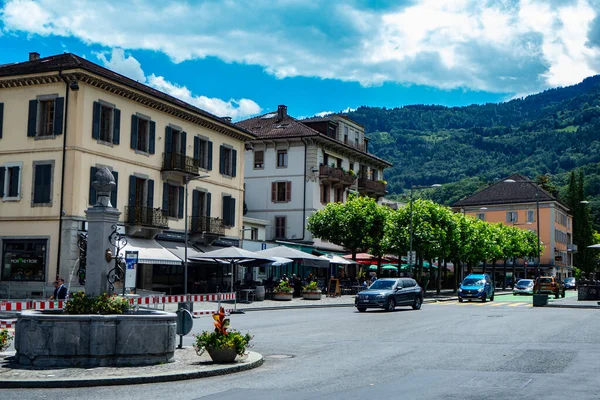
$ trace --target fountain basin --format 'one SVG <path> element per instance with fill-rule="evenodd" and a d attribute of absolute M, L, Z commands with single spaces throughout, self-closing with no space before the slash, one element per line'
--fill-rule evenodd
<path fill-rule="evenodd" d="M 24 311 L 18 318 L 15 331 L 14 345 L 16 350 L 15 360 L 19 365 L 45 368 L 52 367 L 117 367 L 153 365 L 173 361 L 176 342 L 176 314 L 159 311 L 142 311 L 113 315 L 67 315 L 37 311 Z"/>

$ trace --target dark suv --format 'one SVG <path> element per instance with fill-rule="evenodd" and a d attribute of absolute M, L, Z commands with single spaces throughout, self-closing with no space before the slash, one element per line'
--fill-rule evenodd
<path fill-rule="evenodd" d="M 396 306 L 411 306 L 416 310 L 420 309 L 423 301 L 423 290 L 413 278 L 383 278 L 375 281 L 369 288 L 358 293 L 355 298 L 355 306 L 359 312 L 364 312 L 368 308 L 382 308 L 388 311 L 393 311 Z"/>

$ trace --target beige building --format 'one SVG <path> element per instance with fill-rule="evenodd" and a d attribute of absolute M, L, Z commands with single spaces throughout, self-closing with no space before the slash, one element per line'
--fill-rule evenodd
<path fill-rule="evenodd" d="M 77 238 L 86 229 L 84 210 L 94 203 L 95 193 L 90 184 L 98 168 L 108 166 L 118 183 L 111 202 L 122 212 L 119 229 L 141 248 L 150 250 L 139 256 L 147 261 L 138 275 L 139 286 L 151 289 L 155 274 L 168 266 L 182 265 L 170 257 L 159 258 L 164 249 L 154 239 L 158 233 L 161 238 L 182 239 L 187 215 L 189 235 L 196 243 L 207 245 L 219 240 L 232 244 L 240 237 L 242 222 L 244 164 L 242 158 L 246 141 L 254 139 L 254 134 L 232 123 L 72 54 L 63 54 L 40 59 L 38 53 L 30 53 L 30 61 L 0 66 L 0 247 L 2 251 L 2 269 L 0 275 L 0 298 L 10 290 L 12 296 L 24 297 L 40 291 L 60 275 L 66 279 L 77 275 L 75 264 L 79 256 Z M 184 185 L 189 181 L 188 202 Z"/>

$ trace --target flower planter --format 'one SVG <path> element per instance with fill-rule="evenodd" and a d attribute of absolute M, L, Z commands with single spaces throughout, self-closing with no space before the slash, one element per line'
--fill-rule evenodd
<path fill-rule="evenodd" d="M 273 300 L 287 301 L 291 301 L 293 297 L 293 293 L 291 292 L 288 293 L 284 292 L 274 292 L 273 295 Z"/>
<path fill-rule="evenodd" d="M 302 295 L 303 299 L 308 300 L 320 300 L 322 295 L 323 294 L 319 291 L 315 291 L 317 292 L 303 292 Z"/>
<path fill-rule="evenodd" d="M 207 348 L 206 350 L 209 354 L 214 363 L 234 363 L 237 356 L 236 350 L 233 348 Z"/>

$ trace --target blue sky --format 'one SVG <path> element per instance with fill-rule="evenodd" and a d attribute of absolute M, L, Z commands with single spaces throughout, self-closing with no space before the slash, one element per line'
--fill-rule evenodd
<path fill-rule="evenodd" d="M 553 87 L 573 84 L 600 71 L 600 0 L 306 0 L 196 0 L 165 2 L 157 0 L 2 0 L 0 4 L 0 64 L 25 61 L 30 50 L 40 52 L 42 57 L 67 52 L 72 52 L 221 116 L 232 116 L 235 121 L 276 109 L 278 104 L 286 104 L 291 115 L 301 117 L 350 109 L 363 105 L 393 107 L 416 103 L 454 105 L 503 101 L 518 96 L 523 96 Z"/>

